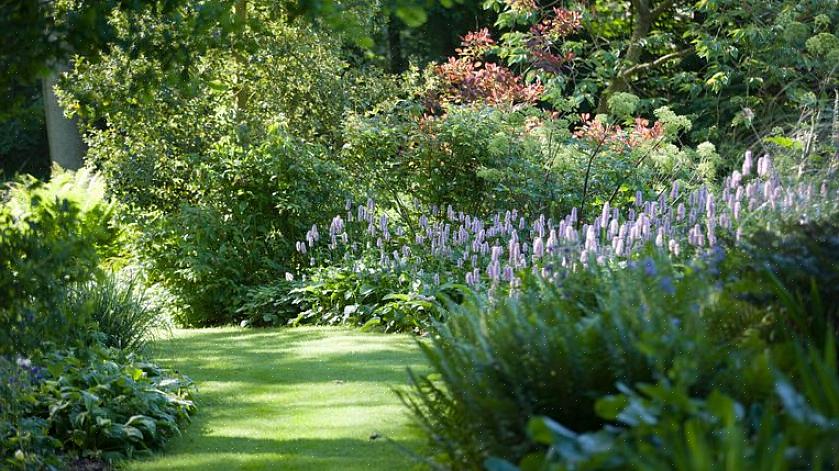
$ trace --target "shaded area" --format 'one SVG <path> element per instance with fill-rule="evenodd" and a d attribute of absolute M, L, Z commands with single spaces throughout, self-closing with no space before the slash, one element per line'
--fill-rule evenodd
<path fill-rule="evenodd" d="M 412 337 L 403 335 L 367 334 L 340 328 L 310 328 L 259 330 L 226 328 L 178 331 L 173 338 L 159 342 L 154 355 L 157 361 L 188 374 L 198 385 L 199 412 L 182 437 L 173 440 L 167 449 L 149 459 L 127 463 L 127 469 L 221 469 L 370 470 L 410 469 L 416 463 L 406 451 L 421 448 L 422 440 L 392 389 L 406 384 L 406 368 L 421 368 L 423 361 Z M 370 440 L 371 435 L 387 437 Z"/>

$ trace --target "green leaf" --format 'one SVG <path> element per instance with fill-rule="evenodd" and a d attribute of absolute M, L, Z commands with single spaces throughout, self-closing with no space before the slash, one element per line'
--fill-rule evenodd
<path fill-rule="evenodd" d="M 408 26 L 413 27 L 419 27 L 427 21 L 427 12 L 422 8 L 415 5 L 398 6 L 395 12 L 396 16 Z"/>
<path fill-rule="evenodd" d="M 595 412 L 602 418 L 609 420 L 616 420 L 619 414 L 626 408 L 629 403 L 629 399 L 623 395 L 612 395 L 603 397 L 596 401 L 595 406 Z"/>
<path fill-rule="evenodd" d="M 484 461 L 484 468 L 488 471 L 519 471 L 519 468 L 513 464 L 505 460 L 499 458 L 491 457 Z"/>

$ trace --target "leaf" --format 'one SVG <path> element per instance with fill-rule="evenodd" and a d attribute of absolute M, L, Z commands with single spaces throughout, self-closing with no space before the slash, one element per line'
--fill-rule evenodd
<path fill-rule="evenodd" d="M 513 464 L 505 460 L 499 458 L 491 457 L 484 461 L 484 468 L 488 471 L 519 471 L 519 468 Z"/>
<path fill-rule="evenodd" d="M 395 15 L 409 27 L 417 27 L 423 24 L 427 21 L 427 14 L 423 8 L 415 5 L 404 5 L 396 8 Z"/>
<path fill-rule="evenodd" d="M 629 404 L 629 399 L 623 395 L 612 395 L 603 397 L 596 401 L 595 406 L 595 412 L 602 418 L 609 420 L 616 420 L 618 416 Z"/>
<path fill-rule="evenodd" d="M 382 324 L 381 318 L 375 317 L 366 322 L 360 329 L 363 332 L 369 331 L 371 329 Z"/>
<path fill-rule="evenodd" d="M 574 432 L 564 427 L 558 423 L 546 417 L 538 417 L 530 420 L 528 426 L 528 431 L 532 439 L 538 443 L 547 444 L 553 444 L 559 438 L 567 440 L 576 440 L 577 436 Z"/>

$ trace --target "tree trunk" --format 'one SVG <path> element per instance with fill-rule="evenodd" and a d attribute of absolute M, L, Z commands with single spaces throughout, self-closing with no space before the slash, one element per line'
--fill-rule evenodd
<path fill-rule="evenodd" d="M 56 84 L 61 74 L 68 70 L 68 66 L 58 66 L 46 78 L 42 79 L 42 86 L 46 125 L 50 157 L 51 161 L 66 169 L 75 170 L 79 169 L 82 165 L 86 147 L 81 139 L 77 119 L 70 119 L 65 116 L 64 111 L 59 104 L 53 88 Z"/>
<path fill-rule="evenodd" d="M 657 16 L 660 12 L 659 9 L 651 10 L 650 0 L 633 0 L 631 4 L 633 13 L 633 28 L 628 49 L 621 62 L 623 66 L 618 69 L 616 75 L 601 94 L 596 113 L 608 113 L 608 98 L 616 93 L 629 90 L 629 77 L 625 76 L 625 71 L 635 65 L 640 61 L 643 50 L 641 43 L 643 39 L 647 37 Z"/>
<path fill-rule="evenodd" d="M 405 66 L 402 53 L 401 35 L 398 21 L 399 21 L 395 15 L 391 15 L 390 19 L 387 26 L 387 35 L 390 64 L 390 72 L 395 73 L 400 73 L 405 70 Z"/>

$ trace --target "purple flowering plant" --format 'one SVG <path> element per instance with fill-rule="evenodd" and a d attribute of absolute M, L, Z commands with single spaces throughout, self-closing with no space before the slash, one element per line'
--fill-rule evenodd
<path fill-rule="evenodd" d="M 353 273 L 385 272 L 404 279 L 402 286 L 418 294 L 431 296 L 442 287 L 464 286 L 493 298 L 516 293 L 526 275 L 533 275 L 549 281 L 560 282 L 562 272 L 578 270 L 592 264 L 623 265 L 650 250 L 682 261 L 716 252 L 724 241 L 736 243 L 748 227 L 761 222 L 766 214 L 787 213 L 806 215 L 836 198 L 836 191 L 827 180 L 787 184 L 773 169 L 772 159 L 767 155 L 755 159 L 751 152 L 746 152 L 740 169 L 734 170 L 717 189 L 704 185 L 685 191 L 677 180 L 665 191 L 636 193 L 634 202 L 623 209 L 604 203 L 599 214 L 588 215 L 584 221 L 576 207 L 562 219 L 543 216 L 527 218 L 515 209 L 496 213 L 487 218 L 458 211 L 451 206 L 425 208 L 415 204 L 416 216 L 410 219 L 400 218 L 371 200 L 360 205 L 348 200 L 343 214 L 336 215 L 327 226 L 313 225 L 296 247 L 299 253 L 309 260 L 310 267 L 302 269 L 302 277 L 311 276 L 326 267 L 338 267 Z M 647 274 L 654 274 L 654 266 L 645 266 Z"/>

